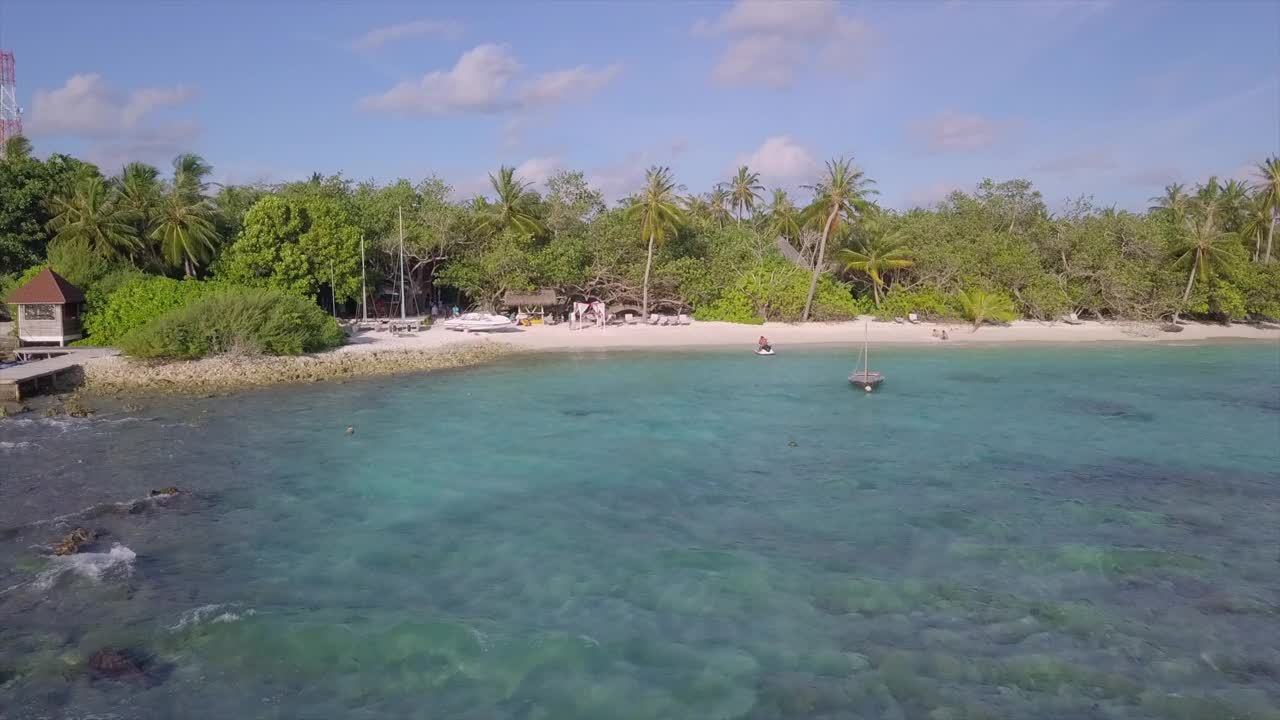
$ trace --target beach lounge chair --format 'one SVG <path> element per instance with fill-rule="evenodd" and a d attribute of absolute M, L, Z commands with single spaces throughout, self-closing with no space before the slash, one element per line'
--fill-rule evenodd
<path fill-rule="evenodd" d="M 631 313 L 625 313 L 623 317 L 624 323 L 626 325 L 632 325 L 636 323 L 636 317 Z"/>
<path fill-rule="evenodd" d="M 920 321 L 917 313 L 912 312 L 907 315 L 907 321 L 912 324 L 916 324 Z"/>
<path fill-rule="evenodd" d="M 903 324 L 905 320 L 901 317 L 894 317 L 894 322 L 898 324 Z"/>
<path fill-rule="evenodd" d="M 677 324 L 682 325 L 690 325 L 690 320 L 688 316 L 684 314 L 679 314 Z"/>
<path fill-rule="evenodd" d="M 651 325 L 655 325 L 659 324 L 660 316 L 656 314 L 650 314 L 648 323 Z"/>

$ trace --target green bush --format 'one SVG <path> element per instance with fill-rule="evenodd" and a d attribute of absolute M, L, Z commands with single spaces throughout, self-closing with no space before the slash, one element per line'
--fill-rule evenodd
<path fill-rule="evenodd" d="M 947 295 L 936 289 L 928 288 L 917 291 L 902 291 L 895 285 L 883 299 L 879 307 L 874 309 L 874 314 L 877 319 L 890 320 L 896 317 L 906 317 L 911 313 L 917 313 L 922 319 L 939 320 L 954 318 L 960 315 L 959 303 L 955 297 Z"/>
<path fill-rule="evenodd" d="M 959 294 L 959 300 L 964 318 L 973 322 L 975 328 L 987 321 L 999 323 L 1008 322 L 1013 320 L 1018 316 L 1012 300 L 1009 296 L 999 292 L 991 292 L 980 289 L 970 289 Z"/>
<path fill-rule="evenodd" d="M 214 282 L 197 281 L 192 279 L 180 280 L 155 276 L 133 276 L 117 278 L 121 283 L 108 293 L 98 307 L 92 301 L 84 319 L 84 327 L 92 345 L 113 345 L 126 335 L 168 312 L 185 306 L 224 286 Z"/>
<path fill-rule="evenodd" d="M 134 357 L 190 360 L 221 353 L 291 355 L 327 350 L 342 344 L 344 335 L 333 319 L 311 301 L 280 290 L 249 288 L 229 288 L 208 295 L 165 314 L 123 337 L 119 344 L 124 353 Z"/>
<path fill-rule="evenodd" d="M 703 321 L 718 321 L 745 324 L 759 325 L 764 323 L 764 318 L 756 314 L 750 299 L 740 292 L 734 291 L 721 297 L 709 305 L 696 309 L 693 315 L 696 320 Z"/>

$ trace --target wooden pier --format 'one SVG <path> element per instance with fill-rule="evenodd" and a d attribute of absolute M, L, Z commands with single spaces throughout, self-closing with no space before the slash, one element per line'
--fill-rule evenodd
<path fill-rule="evenodd" d="M 91 358 L 115 355 L 119 352 L 112 348 L 47 348 L 25 347 L 17 351 L 20 357 L 47 356 L 41 359 L 6 368 L 0 368 L 0 402 L 19 402 L 43 390 L 57 388 L 62 383 L 78 374 L 84 362 Z"/>

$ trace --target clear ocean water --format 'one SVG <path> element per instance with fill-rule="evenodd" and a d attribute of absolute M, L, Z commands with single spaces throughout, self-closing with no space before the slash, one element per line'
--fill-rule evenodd
<path fill-rule="evenodd" d="M 771 359 L 740 353 L 546 355 L 433 375 L 278 389 L 217 399 L 149 401 L 139 413 L 91 418 L 0 420 L 0 718 L 572 718 L 1207 719 L 1280 717 L 1280 354 L 1275 345 L 885 350 L 872 354 L 888 382 L 870 397 L 846 384 L 857 351 L 786 351 Z M 103 533 L 86 554 L 56 559 L 47 548 L 77 525 Z M 88 658 L 106 646 L 127 654 L 139 669 L 115 678 L 88 671 Z M 169 500 L 137 500 L 167 484 L 187 491 Z"/>

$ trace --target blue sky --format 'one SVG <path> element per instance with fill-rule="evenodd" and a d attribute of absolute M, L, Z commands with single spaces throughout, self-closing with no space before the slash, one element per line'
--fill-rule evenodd
<path fill-rule="evenodd" d="M 433 3 L 272 1 L 77 3 L 0 0 L 0 45 L 15 51 L 24 121 L 38 153 L 73 152 L 114 171 L 129 158 L 165 165 L 178 151 L 198 151 L 225 181 L 276 181 L 338 171 L 354 179 L 443 176 L 462 196 L 483 190 L 485 174 L 505 162 L 537 181 L 559 167 L 581 170 L 612 199 L 637 187 L 648 164 L 669 165 L 691 192 L 707 190 L 745 160 L 769 185 L 796 188 L 814 178 L 826 158 L 850 154 L 878 184 L 883 204 L 899 208 L 936 201 L 952 188 L 969 189 L 982 178 L 1031 178 L 1055 209 L 1068 197 L 1090 192 L 1099 203 L 1139 209 L 1169 181 L 1197 181 L 1211 174 L 1244 178 L 1251 164 L 1280 151 L 1280 2 L 791 2 L 511 2 Z"/>

